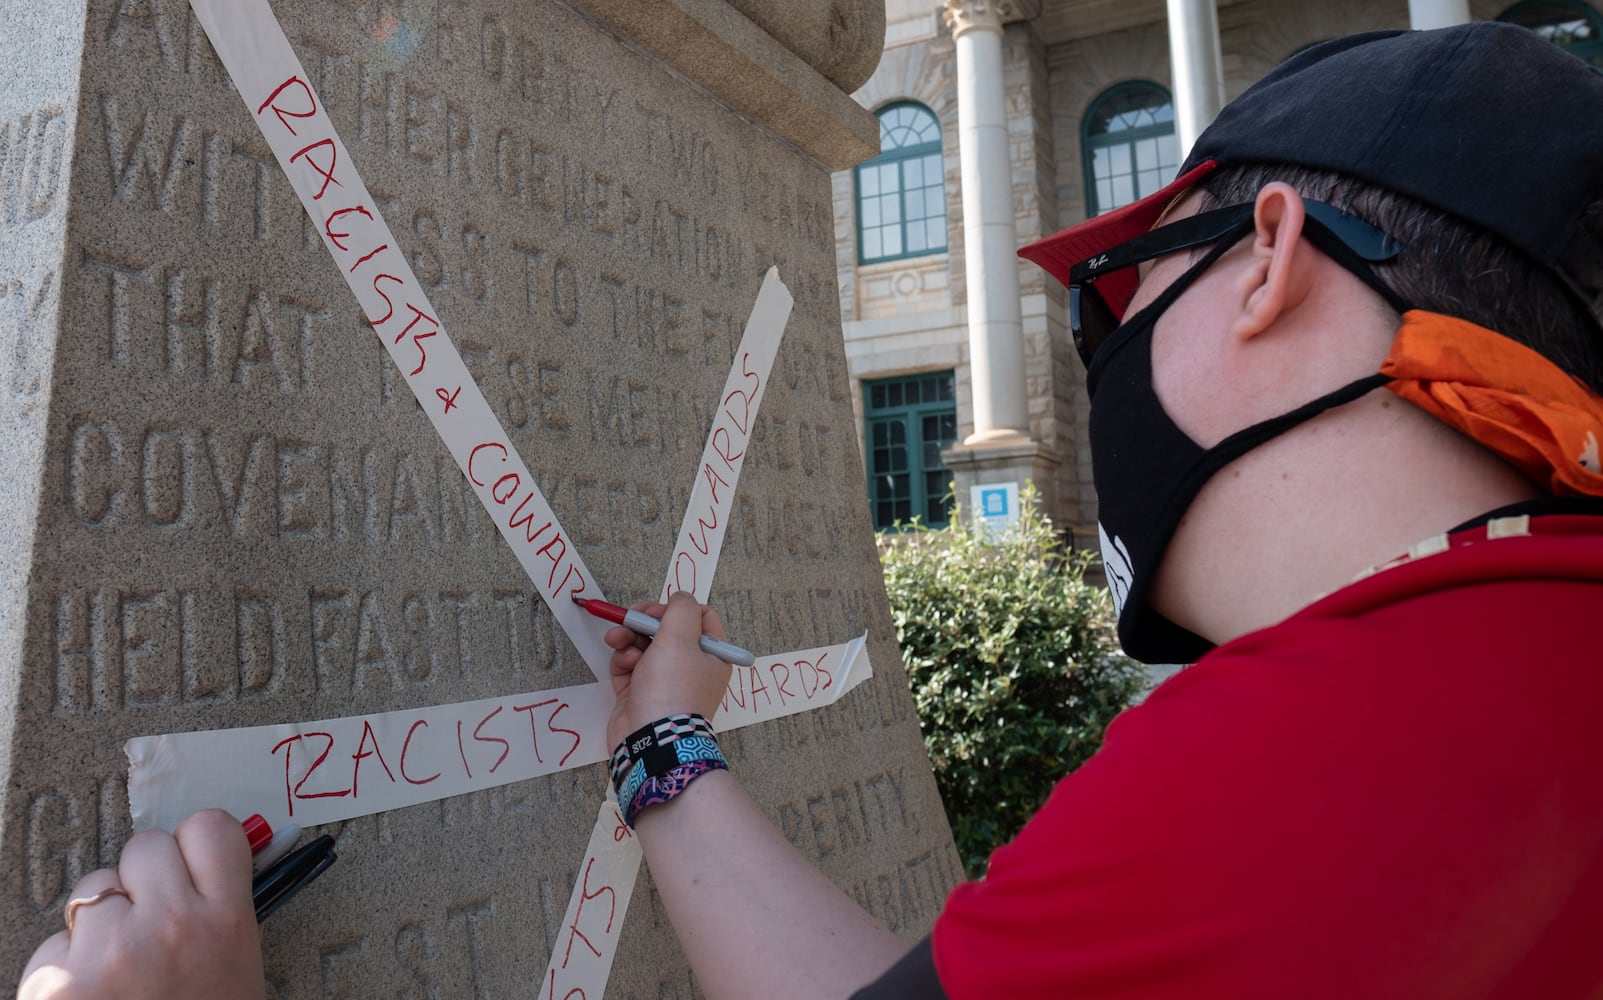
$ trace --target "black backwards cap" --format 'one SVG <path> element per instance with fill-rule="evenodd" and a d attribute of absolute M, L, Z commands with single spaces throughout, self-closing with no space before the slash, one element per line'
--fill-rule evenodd
<path fill-rule="evenodd" d="M 1399 193 L 1496 235 L 1555 273 L 1603 324 L 1603 242 L 1583 229 L 1582 214 L 1603 195 L 1603 74 L 1528 29 L 1503 22 L 1479 22 L 1429 31 L 1361 33 L 1318 44 L 1286 60 L 1228 105 L 1198 139 L 1174 182 L 1150 196 L 1021 248 L 1019 252 L 1067 285 L 1069 267 L 1150 229 L 1169 205 L 1217 167 L 1246 163 L 1280 163 L 1330 170 Z M 1097 280 L 1098 291 L 1121 318 L 1136 288 L 1136 272 L 1132 267 Z"/>

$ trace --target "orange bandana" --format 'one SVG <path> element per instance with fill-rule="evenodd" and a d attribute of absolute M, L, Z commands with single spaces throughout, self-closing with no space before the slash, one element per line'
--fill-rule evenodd
<path fill-rule="evenodd" d="M 1489 448 L 1556 495 L 1578 494 L 1603 496 L 1603 464 L 1599 458 L 1603 440 L 1603 398 L 1535 351 L 1501 335 L 1466 321 L 1421 310 L 1410 310 L 1405 316 L 1380 373 L 1393 377 L 1388 389 Z"/>

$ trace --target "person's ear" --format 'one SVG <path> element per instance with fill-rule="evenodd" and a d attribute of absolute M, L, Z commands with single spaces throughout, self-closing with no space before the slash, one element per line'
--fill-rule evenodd
<path fill-rule="evenodd" d="M 1311 288 L 1313 260 L 1311 250 L 1300 242 L 1306 215 L 1301 196 L 1289 184 L 1277 181 L 1265 185 L 1256 196 L 1254 217 L 1255 227 L 1249 260 L 1240 275 L 1237 288 L 1239 307 L 1230 332 L 1239 339 L 1246 340 L 1266 331 L 1285 313 L 1300 304 Z"/>

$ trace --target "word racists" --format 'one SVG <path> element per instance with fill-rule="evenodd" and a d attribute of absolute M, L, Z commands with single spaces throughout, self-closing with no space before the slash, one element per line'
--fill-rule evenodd
<path fill-rule="evenodd" d="M 270 119 L 275 119 L 292 147 L 284 170 L 304 201 L 309 195 L 326 246 L 344 273 L 367 318 L 409 380 L 422 376 L 425 383 L 435 382 L 429 369 L 429 340 L 440 336 L 444 331 L 378 211 L 364 202 L 371 202 L 353 167 L 341 168 L 350 159 L 309 84 L 296 74 L 281 82 L 255 110 L 259 125 L 272 141 Z M 431 395 L 442 416 L 456 410 L 464 381 L 461 372 L 446 372 L 445 382 L 412 389 L 426 405 Z"/>
<path fill-rule="evenodd" d="M 244 815 L 259 811 L 273 822 L 292 820 L 309 827 L 502 785 L 603 760 L 610 751 L 603 734 L 613 699 L 609 686 L 596 683 L 453 704 L 300 723 L 136 738 L 128 742 L 130 803 L 136 829 L 172 828 L 202 800 Z"/>

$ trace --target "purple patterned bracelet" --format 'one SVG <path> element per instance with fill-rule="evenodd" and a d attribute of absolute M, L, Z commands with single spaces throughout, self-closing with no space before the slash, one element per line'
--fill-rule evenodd
<path fill-rule="evenodd" d="M 640 812 L 649 806 L 664 804 L 678 795 L 697 778 L 712 771 L 729 769 L 721 754 L 715 758 L 706 758 L 678 765 L 664 774 L 645 779 L 623 813 L 625 821 L 632 829 Z"/>

